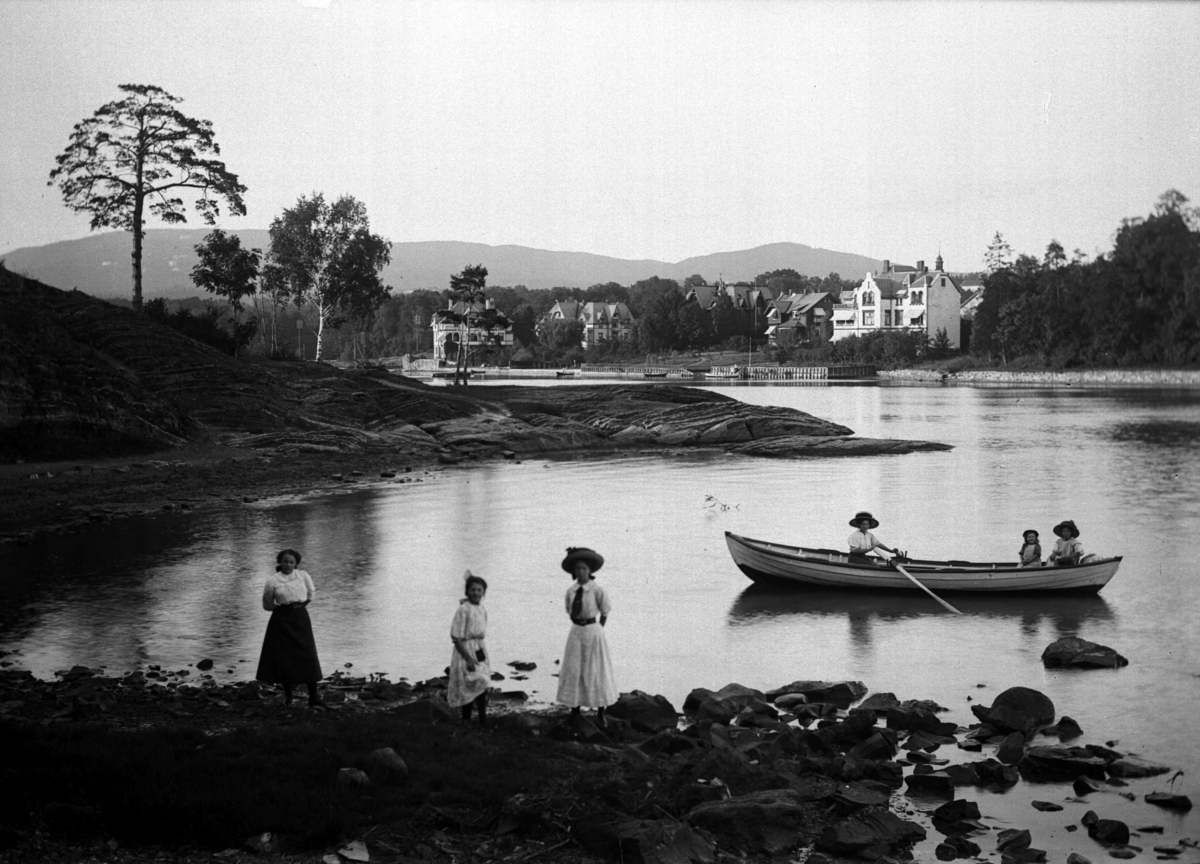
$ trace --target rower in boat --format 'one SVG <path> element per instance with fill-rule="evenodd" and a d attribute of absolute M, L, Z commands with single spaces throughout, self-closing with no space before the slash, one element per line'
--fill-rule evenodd
<path fill-rule="evenodd" d="M 869 553 L 877 549 L 881 549 L 893 555 L 902 555 L 897 549 L 888 546 L 872 534 L 871 530 L 880 524 L 869 511 L 859 511 L 849 524 L 857 529 L 848 539 L 851 563 L 862 564 L 884 564 L 883 560 L 877 557 L 869 557 Z"/>

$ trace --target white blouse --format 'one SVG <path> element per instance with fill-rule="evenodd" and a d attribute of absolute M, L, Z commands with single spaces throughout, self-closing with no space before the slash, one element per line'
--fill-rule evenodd
<path fill-rule="evenodd" d="M 586 619 L 609 615 L 611 611 L 611 604 L 604 589 L 593 580 L 588 582 L 583 586 L 582 609 L 580 617 Z M 578 582 L 572 582 L 565 595 L 565 609 L 569 616 L 579 587 Z"/>
<path fill-rule="evenodd" d="M 869 532 L 864 533 L 860 530 L 856 530 L 848 539 L 849 548 L 852 553 L 860 553 L 864 554 L 877 546 L 879 542 L 873 533 Z"/>
<path fill-rule="evenodd" d="M 264 585 L 262 602 L 264 610 L 271 611 L 282 605 L 298 602 L 311 601 L 315 594 L 315 587 L 308 573 L 297 569 L 286 575 L 278 571 L 269 576 Z"/>

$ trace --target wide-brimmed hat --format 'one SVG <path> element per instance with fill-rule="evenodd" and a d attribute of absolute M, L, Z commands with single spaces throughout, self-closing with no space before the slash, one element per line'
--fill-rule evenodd
<path fill-rule="evenodd" d="M 1072 520 L 1065 520 L 1053 528 L 1053 534 L 1063 538 L 1063 529 L 1069 529 L 1074 537 L 1080 537 L 1080 531 Z"/>
<path fill-rule="evenodd" d="M 596 572 L 603 566 L 604 560 L 600 554 L 589 548 L 583 547 L 569 547 L 561 565 L 563 570 L 573 575 L 573 568 L 575 563 L 582 560 L 588 563 L 592 573 Z"/>
<path fill-rule="evenodd" d="M 1034 534 L 1035 538 L 1040 539 L 1039 532 L 1035 529 L 1025 529 L 1022 533 L 1023 537 L 1031 533 Z"/>
<path fill-rule="evenodd" d="M 850 522 L 849 524 L 854 527 L 860 527 L 859 522 L 864 519 L 869 520 L 871 529 L 879 526 L 879 521 L 874 518 L 870 512 L 860 510 Z"/>

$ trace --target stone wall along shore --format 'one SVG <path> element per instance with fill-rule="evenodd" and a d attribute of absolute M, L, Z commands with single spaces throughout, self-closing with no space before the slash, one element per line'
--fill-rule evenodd
<path fill-rule="evenodd" d="M 1059 385 L 1200 387 L 1200 370 L 1145 369 L 1139 370 L 1105 369 L 1058 371 L 968 370 L 954 372 L 920 369 L 878 371 L 879 378 L 914 381 L 936 381 L 970 383 L 1027 384 Z"/>

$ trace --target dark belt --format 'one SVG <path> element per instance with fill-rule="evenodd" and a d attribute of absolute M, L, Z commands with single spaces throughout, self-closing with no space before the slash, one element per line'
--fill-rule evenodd
<path fill-rule="evenodd" d="M 597 618 L 593 617 L 585 619 L 572 617 L 572 622 L 577 625 L 584 626 L 590 625 L 596 623 Z"/>

